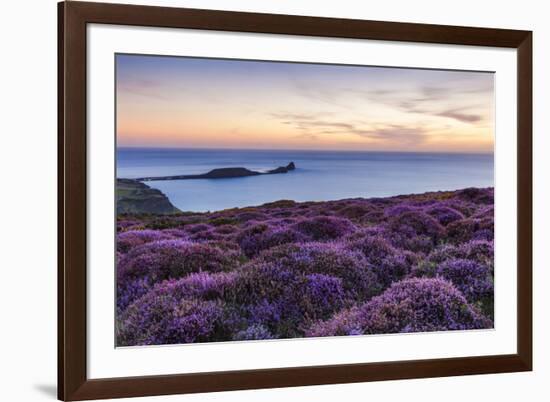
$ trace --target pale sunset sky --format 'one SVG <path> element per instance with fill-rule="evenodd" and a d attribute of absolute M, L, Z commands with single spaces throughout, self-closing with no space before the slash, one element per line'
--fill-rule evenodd
<path fill-rule="evenodd" d="M 492 73 L 292 63 L 130 55 L 116 55 L 117 123 L 117 146 L 122 147 L 285 149 L 492 153 L 494 141 L 494 86 Z"/>

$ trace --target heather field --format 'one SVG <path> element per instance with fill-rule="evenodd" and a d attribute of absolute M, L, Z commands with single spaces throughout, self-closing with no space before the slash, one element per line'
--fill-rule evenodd
<path fill-rule="evenodd" d="M 258 206 L 205 213 L 179 213 L 171 215 L 148 215 L 120 214 L 117 220 L 117 312 L 116 337 L 118 346 L 149 345 L 332 336 L 479 329 L 493 328 L 493 236 L 493 188 L 469 188 L 452 192 L 438 192 L 395 197 L 298 203 L 284 200 Z"/>

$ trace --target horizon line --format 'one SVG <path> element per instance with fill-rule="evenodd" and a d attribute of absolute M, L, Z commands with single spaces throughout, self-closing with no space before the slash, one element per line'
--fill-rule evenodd
<path fill-rule="evenodd" d="M 483 155 L 494 155 L 494 150 L 488 151 L 425 151 L 379 150 L 364 150 L 342 149 L 328 149 L 288 148 L 243 148 L 221 147 L 188 147 L 152 146 L 120 146 L 116 145 L 116 150 L 130 149 L 157 150 L 186 150 L 209 151 L 269 151 L 274 152 L 279 151 L 320 152 L 338 152 L 361 153 L 391 153 L 426 154 L 460 154 Z"/>

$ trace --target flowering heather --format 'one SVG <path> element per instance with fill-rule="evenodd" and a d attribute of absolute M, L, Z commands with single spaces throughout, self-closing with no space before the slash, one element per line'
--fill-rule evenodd
<path fill-rule="evenodd" d="M 493 283 L 490 268 L 484 265 L 474 261 L 462 259 L 451 259 L 442 263 L 437 267 L 436 274 L 452 282 L 462 293 L 467 299 L 472 301 L 481 300 L 493 294 Z"/>
<path fill-rule="evenodd" d="M 458 258 L 471 260 L 492 266 L 494 258 L 494 247 L 492 241 L 474 240 L 457 245 L 451 244 L 444 244 L 434 249 L 428 256 L 427 260 L 437 263 L 440 263 L 449 259 Z"/>
<path fill-rule="evenodd" d="M 338 210 L 338 214 L 352 220 L 359 220 L 364 217 L 364 216 L 377 211 L 377 208 L 367 204 L 353 203 Z"/>
<path fill-rule="evenodd" d="M 494 236 L 494 221 L 492 217 L 487 217 L 482 219 L 470 218 L 465 219 L 453 222 L 447 226 L 447 239 L 449 242 L 457 244 L 466 242 L 472 240 L 493 240 Z"/>
<path fill-rule="evenodd" d="M 148 293 L 132 304 L 121 314 L 116 327 L 118 346 L 150 345 L 201 342 L 218 341 L 225 340 L 229 335 L 231 331 L 225 326 L 223 304 L 216 301 L 201 301 L 190 299 L 181 299 L 173 297 L 169 294 L 157 296 L 153 293 Z"/>
<path fill-rule="evenodd" d="M 400 333 L 409 332 L 476 329 L 485 328 L 491 325 L 488 319 L 468 303 L 462 294 L 449 282 L 439 278 L 435 279 L 421 279 L 417 278 L 396 282 L 381 295 L 374 298 L 361 306 L 339 313 L 331 320 L 316 324 L 307 332 L 306 336 L 326 336 L 360 334 Z"/>
<path fill-rule="evenodd" d="M 393 232 L 402 232 L 406 233 L 410 236 L 424 236 L 429 237 L 432 241 L 436 242 L 444 235 L 444 228 L 435 218 L 423 212 L 411 210 L 398 214 L 389 220 L 389 226 Z"/>
<path fill-rule="evenodd" d="M 182 279 L 171 279 L 161 282 L 155 286 L 151 292 L 159 294 L 168 293 L 175 297 L 180 298 L 190 297 L 195 299 L 214 300 L 216 299 L 223 300 L 228 292 L 232 290 L 237 276 L 235 272 L 208 273 L 204 272 L 190 274 Z"/>
<path fill-rule="evenodd" d="M 237 236 L 237 240 L 245 255 L 249 257 L 253 257 L 263 250 L 279 245 L 290 243 L 297 243 L 307 240 L 307 236 L 291 228 L 282 226 L 272 226 L 266 223 L 261 223 L 246 228 Z"/>
<path fill-rule="evenodd" d="M 364 300 L 379 292 L 381 287 L 371 267 L 366 259 L 361 253 L 347 249 L 339 243 L 329 242 L 325 243 L 319 242 L 297 244 L 288 245 L 274 248 L 263 253 L 260 258 L 266 261 L 270 261 L 297 272 L 314 273 L 329 275 L 340 278 L 349 298 L 356 300 Z"/>
<path fill-rule="evenodd" d="M 147 277 L 152 282 L 156 282 L 171 278 L 179 278 L 194 272 L 206 271 L 211 272 L 226 271 L 235 268 L 238 262 L 235 257 L 213 245 L 182 240 L 162 240 L 139 246 L 129 252 L 121 261 L 118 267 L 118 280 L 122 283 L 129 279 Z"/>
<path fill-rule="evenodd" d="M 417 255 L 407 250 L 395 249 L 389 242 L 379 235 L 367 236 L 359 240 L 351 241 L 348 247 L 352 250 L 358 250 L 365 256 L 377 278 L 377 280 L 385 289 L 392 283 L 401 279 L 408 275 L 412 267 L 418 260 Z"/>
<path fill-rule="evenodd" d="M 273 335 L 269 331 L 267 328 L 260 324 L 253 324 L 246 329 L 238 332 L 234 335 L 232 340 L 238 341 L 251 340 L 260 340 L 273 339 Z"/>
<path fill-rule="evenodd" d="M 242 316 L 250 323 L 260 323 L 278 337 L 287 337 L 303 336 L 303 327 L 316 320 L 327 318 L 344 306 L 345 295 L 342 285 L 342 281 L 338 278 L 321 274 L 306 274 L 300 271 L 293 270 L 276 263 L 260 263 L 246 266 L 239 270 L 232 291 L 234 295 L 225 297 L 226 302 L 232 303 L 242 312 Z"/>
<path fill-rule="evenodd" d="M 474 189 L 382 198 L 297 203 L 289 200 L 281 200 L 255 207 L 237 208 L 209 213 L 183 213 L 171 215 L 120 215 L 117 219 L 117 312 L 116 333 L 118 346 L 276 339 L 315 336 L 353 335 L 493 328 L 494 226 L 493 189 Z"/>
<path fill-rule="evenodd" d="M 464 215 L 460 212 L 455 209 L 445 206 L 434 206 L 427 209 L 426 213 L 430 215 L 439 221 L 439 223 L 445 226 L 449 224 L 458 220 L 464 219 Z"/>
<path fill-rule="evenodd" d="M 173 238 L 174 237 L 170 234 L 162 231 L 146 229 L 147 230 L 133 230 L 122 232 L 117 235 L 117 250 L 123 253 L 126 252 L 135 247 L 146 243 Z"/>
<path fill-rule="evenodd" d="M 355 228 L 353 224 L 349 220 L 341 218 L 321 216 L 305 219 L 293 225 L 293 228 L 309 236 L 314 240 L 333 240 L 344 236 L 349 233 L 353 232 Z"/>
<path fill-rule="evenodd" d="M 119 281 L 117 285 L 117 312 L 119 313 L 123 311 L 130 304 L 135 300 L 144 295 L 151 289 L 151 284 L 147 278 L 137 278 L 133 279 L 124 281 Z"/>

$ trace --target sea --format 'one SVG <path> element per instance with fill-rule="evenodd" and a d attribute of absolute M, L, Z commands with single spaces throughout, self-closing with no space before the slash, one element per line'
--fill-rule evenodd
<path fill-rule="evenodd" d="M 354 198 L 383 197 L 432 191 L 454 190 L 469 187 L 490 187 L 494 185 L 494 167 L 493 154 L 425 153 L 391 152 L 274 150 L 192 149 L 117 148 L 117 178 L 131 178 L 206 173 L 214 168 L 242 167 L 258 171 L 265 171 L 294 162 L 296 169 L 285 174 L 264 175 L 238 178 L 154 181 L 147 181 L 147 185 L 162 191 L 176 207 L 183 211 L 204 212 L 238 207 L 255 206 L 282 199 L 298 201 L 321 201 Z"/>

